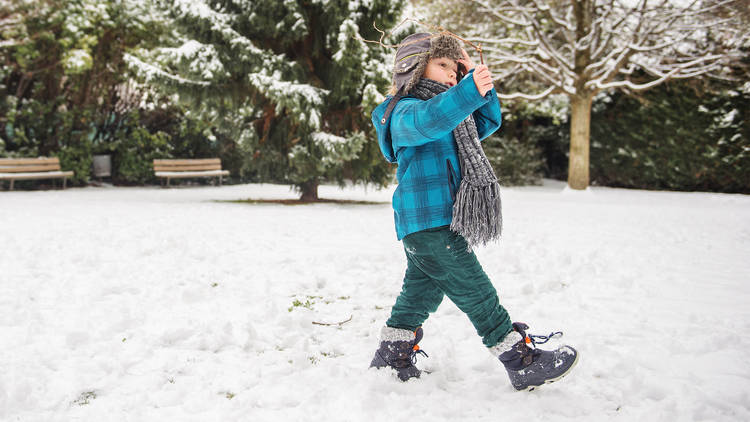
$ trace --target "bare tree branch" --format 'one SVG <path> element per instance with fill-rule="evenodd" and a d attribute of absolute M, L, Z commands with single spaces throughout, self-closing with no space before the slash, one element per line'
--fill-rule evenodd
<path fill-rule="evenodd" d="M 550 95 L 555 93 L 555 87 L 551 87 L 541 93 L 534 95 L 526 94 L 522 93 L 504 94 L 498 94 L 498 98 L 505 100 L 520 99 L 518 98 L 533 101 L 544 99 Z"/>
<path fill-rule="evenodd" d="M 734 15 L 725 11 L 737 4 L 738 0 L 692 0 L 680 6 L 669 0 L 640 0 L 634 3 L 622 0 L 580 0 L 585 11 L 593 14 L 581 33 L 571 3 L 552 0 L 502 0 L 495 2 L 484 0 L 471 0 L 478 10 L 495 20 L 503 36 L 496 37 L 478 33 L 471 39 L 482 43 L 497 81 L 523 69 L 532 80 L 551 87 L 548 91 L 564 92 L 573 95 L 584 94 L 574 91 L 578 89 L 594 90 L 589 95 L 603 89 L 622 88 L 630 90 L 648 89 L 671 78 L 694 76 L 718 69 L 722 56 L 706 49 L 704 38 L 708 32 L 720 30 L 723 37 L 741 38 L 748 30 L 738 28 Z M 638 68 L 656 77 L 648 83 L 637 83 L 630 79 Z M 544 98 L 542 94 L 519 94 L 511 98 Z M 587 58 L 581 61 L 584 51 Z"/>

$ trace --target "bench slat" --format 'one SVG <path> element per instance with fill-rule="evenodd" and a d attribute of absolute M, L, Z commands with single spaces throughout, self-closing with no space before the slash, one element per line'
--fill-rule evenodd
<path fill-rule="evenodd" d="M 204 171 L 182 172 L 156 172 L 155 175 L 162 178 L 175 178 L 198 177 L 203 177 L 226 176 L 230 175 L 228 170 L 212 170 L 210 171 Z"/>
<path fill-rule="evenodd" d="M 51 171 L 57 171 L 61 170 L 59 163 L 41 164 L 29 165 L 7 166 L 0 163 L 0 173 L 15 173 L 28 172 Z"/>
<path fill-rule="evenodd" d="M 221 166 L 218 164 L 209 164 L 207 165 L 189 165 L 173 166 L 155 165 L 154 168 L 155 171 L 185 171 L 208 170 L 221 170 Z"/>
<path fill-rule="evenodd" d="M 206 164 L 220 164 L 220 158 L 210 158 L 208 159 L 154 159 L 154 165 L 183 165 Z"/>
<path fill-rule="evenodd" d="M 219 182 L 221 185 L 221 177 L 230 175 L 230 171 L 221 169 L 221 160 L 218 158 L 210 158 L 208 159 L 153 159 L 153 167 L 155 172 L 155 176 L 167 180 L 168 187 L 170 179 L 197 177 L 219 177 Z"/>
<path fill-rule="evenodd" d="M 51 171 L 49 172 L 39 172 L 17 173 L 0 173 L 0 180 L 30 180 L 34 179 L 57 178 L 62 178 L 73 177 L 74 171 Z"/>
<path fill-rule="evenodd" d="M 13 166 L 17 165 L 38 164 L 55 164 L 59 165 L 59 157 L 42 157 L 40 158 L 24 158 L 20 159 L 10 158 L 0 158 L 0 166 Z"/>

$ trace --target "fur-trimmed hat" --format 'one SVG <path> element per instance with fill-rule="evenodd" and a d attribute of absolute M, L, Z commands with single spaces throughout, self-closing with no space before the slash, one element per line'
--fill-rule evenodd
<path fill-rule="evenodd" d="M 417 33 L 408 36 L 401 42 L 395 57 L 393 73 L 393 81 L 397 91 L 406 94 L 419 80 L 423 75 L 429 59 L 445 57 L 454 60 L 463 59 L 461 43 L 455 38 L 445 34 L 437 35 L 426 33 Z"/>

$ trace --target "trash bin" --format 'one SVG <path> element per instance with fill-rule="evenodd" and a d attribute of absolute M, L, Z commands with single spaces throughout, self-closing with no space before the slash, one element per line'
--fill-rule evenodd
<path fill-rule="evenodd" d="M 95 178 L 111 177 L 111 155 L 107 154 L 108 155 L 93 155 L 93 174 Z"/>

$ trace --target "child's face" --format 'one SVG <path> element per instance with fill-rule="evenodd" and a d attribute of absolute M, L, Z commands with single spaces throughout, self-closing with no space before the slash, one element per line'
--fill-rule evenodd
<path fill-rule="evenodd" d="M 425 78 L 431 79 L 436 81 L 453 87 L 457 84 L 457 76 L 458 66 L 456 62 L 446 57 L 442 57 L 440 58 L 433 58 L 428 61 L 423 76 Z"/>

